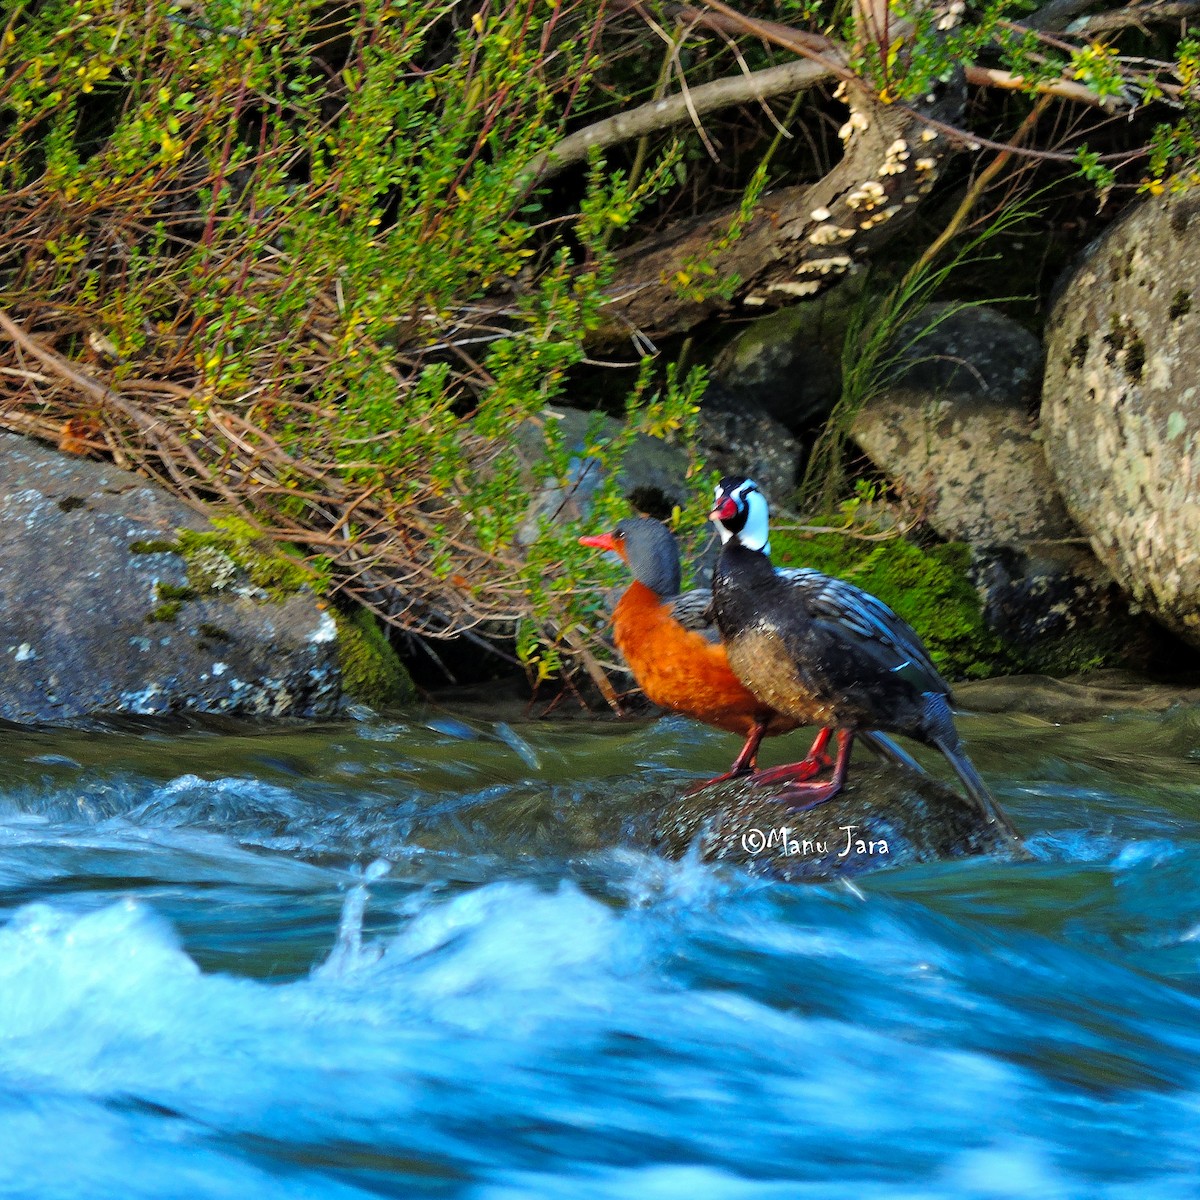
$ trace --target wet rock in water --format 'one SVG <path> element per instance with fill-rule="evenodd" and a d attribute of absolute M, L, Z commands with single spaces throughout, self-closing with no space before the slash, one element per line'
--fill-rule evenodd
<path fill-rule="evenodd" d="M 1090 539 L 1093 549 L 1133 600 L 1194 645 L 1200 645 L 1200 382 L 1200 198 L 1194 189 L 1173 194 L 1169 187 L 1164 195 L 1144 201 L 1105 232 L 1067 282 L 1049 320 L 1042 415 L 1047 455 L 1072 515 Z"/>
<path fill-rule="evenodd" d="M 751 871 L 786 881 L 818 881 L 840 876 L 852 876 L 892 866 L 982 855 L 1012 859 L 1026 856 L 1021 844 L 997 824 L 987 821 L 972 802 L 942 782 L 891 765 L 855 766 L 841 792 L 831 800 L 805 811 L 789 812 L 776 786 L 757 787 L 746 780 L 730 781 L 682 797 L 660 809 L 652 819 L 650 839 L 654 848 L 670 857 L 680 858 L 697 846 L 703 860 L 733 862 Z"/>
<path fill-rule="evenodd" d="M 1123 670 L 1100 670 L 1061 679 L 1037 675 L 1011 676 L 989 680 L 967 682 L 956 685 L 955 694 L 962 706 L 978 713 L 1019 713 L 1044 718 L 1056 725 L 1110 718 L 1114 713 L 1131 712 L 1200 711 L 1200 687 L 1190 684 L 1167 684 L 1152 682 L 1138 674 Z"/>
<path fill-rule="evenodd" d="M 278 717 L 329 715 L 337 710 L 341 692 L 336 624 L 309 589 L 274 595 L 255 585 L 240 564 L 203 539 L 209 523 L 147 480 L 113 466 L 66 455 L 12 434 L 0 434 L 0 719 L 20 723 L 51 723 L 96 714 L 213 713 Z M 190 563 L 176 550 L 181 529 L 199 536 L 197 560 Z"/>

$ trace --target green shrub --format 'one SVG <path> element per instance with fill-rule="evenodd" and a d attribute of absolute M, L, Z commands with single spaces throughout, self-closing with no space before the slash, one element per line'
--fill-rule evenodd
<path fill-rule="evenodd" d="M 515 452 L 516 431 L 562 393 L 599 315 L 611 269 L 610 240 L 673 179 L 671 153 L 631 180 L 594 162 L 572 225 L 570 246 L 543 233 L 542 195 L 529 193 L 530 166 L 552 142 L 594 67 L 599 12 L 530 0 L 463 6 L 441 0 L 367 0 L 336 7 L 319 0 L 210 0 L 201 7 L 149 0 L 133 14 L 107 0 L 18 2 L 0 32 L 0 308 L 62 363 L 57 387 L 34 395 L 12 375 L 0 380 L 0 410 L 47 425 L 87 412 L 126 459 L 192 499 L 223 505 L 253 528 L 296 546 L 330 585 L 415 631 L 442 634 L 490 620 L 492 629 L 520 629 L 530 667 L 545 675 L 592 639 L 573 529 L 543 529 L 528 553 L 515 539 L 533 493 L 546 484 L 569 486 L 573 449 L 553 439 L 528 472 Z M 680 437 L 694 416 L 698 376 L 678 381 L 645 370 L 632 395 L 630 436 L 590 449 L 614 467 L 635 428 Z M 276 574 L 254 580 L 270 592 L 295 583 L 287 559 L 246 560 Z M 193 558 L 239 553 L 250 541 L 229 531 L 219 547 L 192 546 Z M 612 484 L 597 499 L 600 521 L 617 511 Z"/>

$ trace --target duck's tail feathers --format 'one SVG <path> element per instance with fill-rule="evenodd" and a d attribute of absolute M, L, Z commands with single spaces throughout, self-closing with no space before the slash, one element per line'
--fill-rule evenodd
<path fill-rule="evenodd" d="M 1019 841 L 1019 834 L 1009 819 L 1000 808 L 973 764 L 959 744 L 939 739 L 934 743 L 948 761 L 970 797 L 979 806 L 986 818 L 1008 837 Z"/>
<path fill-rule="evenodd" d="M 881 758 L 908 769 L 923 774 L 928 774 L 920 764 L 890 736 L 880 732 L 859 730 L 856 736 Z"/>

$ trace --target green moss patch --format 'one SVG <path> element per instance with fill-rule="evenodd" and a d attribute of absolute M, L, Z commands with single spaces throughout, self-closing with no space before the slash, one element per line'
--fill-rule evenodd
<path fill-rule="evenodd" d="M 265 593 L 270 601 L 279 601 L 307 589 L 320 594 L 326 589 L 327 578 L 297 558 L 267 541 L 248 523 L 236 517 L 213 518 L 211 529 L 203 531 L 179 529 L 175 540 L 156 539 L 133 541 L 129 552 L 136 554 L 174 553 L 182 557 L 186 565 L 188 585 L 185 589 L 158 584 L 159 598 L 166 601 L 180 601 L 222 592 L 247 582 Z M 151 616 L 154 620 L 172 619 L 178 611 L 178 603 L 170 616 Z"/>
<path fill-rule="evenodd" d="M 155 598 L 158 602 L 156 606 L 146 617 L 147 622 L 155 623 L 175 621 L 184 602 L 195 598 L 196 592 L 190 587 L 157 582 L 154 589 Z"/>
<path fill-rule="evenodd" d="M 129 546 L 130 552 L 134 554 L 179 553 L 179 545 L 176 541 L 161 539 L 148 539 L 131 542 Z"/>
<path fill-rule="evenodd" d="M 320 577 L 300 561 L 268 542 L 248 523 L 236 517 L 214 518 L 212 529 L 204 531 L 180 530 L 178 536 L 178 550 L 187 564 L 189 580 L 198 592 L 209 593 L 221 591 L 236 584 L 243 573 L 252 585 L 266 592 L 272 600 L 280 600 L 308 588 L 319 593 L 324 590 Z"/>
<path fill-rule="evenodd" d="M 338 649 L 343 688 L 352 699 L 376 708 L 388 705 L 410 702 L 415 699 L 415 688 L 408 673 L 373 614 L 364 609 L 357 609 L 350 613 L 334 613 L 338 629 Z"/>
<path fill-rule="evenodd" d="M 897 537 L 876 543 L 838 534 L 800 535 L 777 529 L 772 534 L 772 557 L 778 566 L 806 566 L 847 580 L 882 600 L 918 632 L 937 667 L 948 679 L 981 678 L 1013 669 L 1014 661 L 1002 642 L 985 624 L 980 597 L 967 576 L 971 549 L 964 543 L 949 543 L 923 549 Z"/>

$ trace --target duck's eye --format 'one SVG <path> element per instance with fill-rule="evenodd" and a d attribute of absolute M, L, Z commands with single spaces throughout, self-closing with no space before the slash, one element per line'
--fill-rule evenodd
<path fill-rule="evenodd" d="M 613 536 L 615 540 L 620 541 L 624 540 L 626 536 L 624 532 L 618 529 L 614 532 Z"/>

